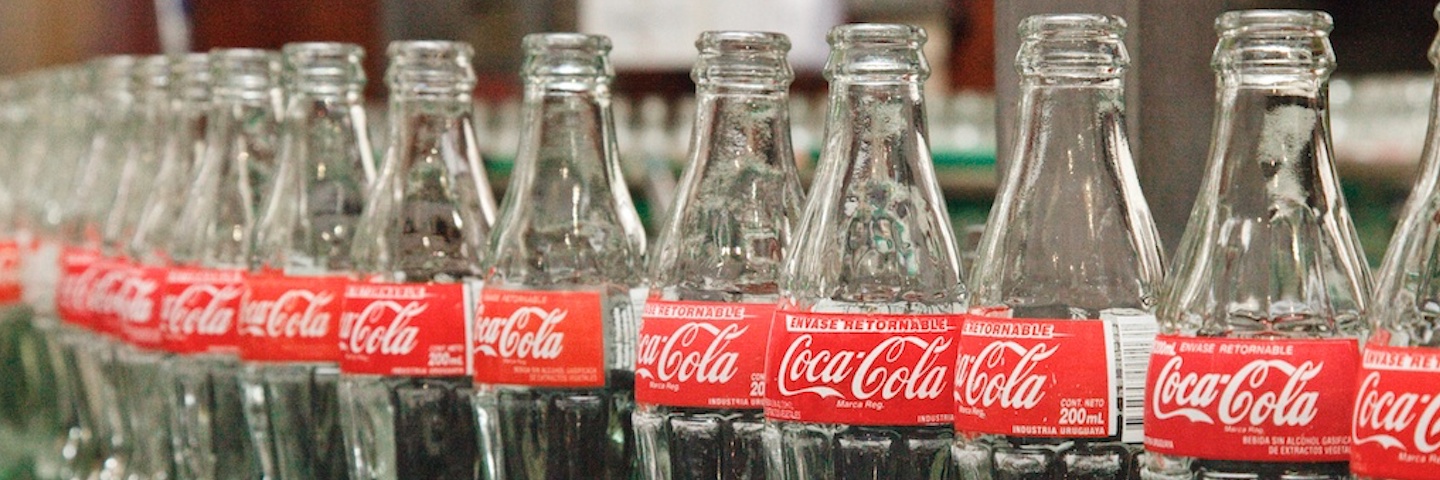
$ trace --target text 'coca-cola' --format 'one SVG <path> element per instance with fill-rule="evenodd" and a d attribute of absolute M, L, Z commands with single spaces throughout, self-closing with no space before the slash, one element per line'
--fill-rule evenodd
<path fill-rule="evenodd" d="M 761 408 L 764 398 L 765 347 L 775 308 L 775 304 L 752 304 L 650 300 L 646 302 L 639 337 L 636 370 L 636 401 L 642 404 L 681 407 L 734 408 Z"/>
<path fill-rule="evenodd" d="M 161 304 L 161 329 L 167 349 L 176 353 L 212 352 L 238 354 L 238 338 L 236 326 L 244 286 L 245 272 L 231 269 L 196 268 L 173 268 L 167 271 L 165 289 Z"/>
<path fill-rule="evenodd" d="M 241 306 L 239 331 L 242 358 L 255 361 L 288 362 L 339 362 L 341 358 L 339 324 L 342 313 L 342 300 L 348 280 L 344 277 L 306 277 L 288 276 L 278 273 L 253 274 L 248 280 Z"/>
<path fill-rule="evenodd" d="M 474 324 L 473 336 L 475 344 L 475 380 L 480 383 L 574 388 L 605 386 L 605 366 L 604 313 L 600 291 L 537 291 L 484 288 Z"/>
<path fill-rule="evenodd" d="M 400 376 L 465 376 L 471 374 L 468 344 L 470 286 L 461 283 L 439 284 L 368 284 L 352 283 L 345 286 L 338 338 L 338 347 L 341 352 L 341 369 L 343 373 Z"/>
<path fill-rule="evenodd" d="M 1330 462 L 1349 460 L 1351 396 L 1359 363 L 1357 342 L 1353 339 L 1286 340 L 1263 340 L 1189 337 L 1163 335 L 1156 338 L 1149 368 L 1145 423 L 1145 445 L 1148 450 L 1164 454 L 1222 460 L 1251 461 Z"/>
<path fill-rule="evenodd" d="M 900 315 L 777 312 L 767 345 L 765 414 L 770 420 L 868 425 L 920 425 L 947 424 L 953 421 L 952 383 L 955 354 L 954 345 L 960 319 L 959 315 Z"/>
<path fill-rule="evenodd" d="M 1373 344 L 1366 347 L 1358 377 L 1357 392 L 1353 412 L 1351 469 L 1358 476 L 1404 480 L 1420 480 L 1433 479 L 1436 471 L 1440 471 L 1440 350 L 1432 348 L 1394 347 Z"/>

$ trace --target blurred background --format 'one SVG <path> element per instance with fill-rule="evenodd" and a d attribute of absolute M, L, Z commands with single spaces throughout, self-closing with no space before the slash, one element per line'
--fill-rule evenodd
<path fill-rule="evenodd" d="M 962 239 L 975 240 L 995 192 L 997 174 L 1005 168 L 1019 82 L 1012 68 L 1018 22 L 1027 15 L 1045 12 L 1092 12 L 1120 15 L 1130 22 L 1126 40 L 1133 60 L 1127 79 L 1130 137 L 1144 189 L 1167 245 L 1173 252 L 1199 185 L 1210 133 L 1215 81 L 1207 63 L 1215 41 L 1213 18 L 1224 10 L 1266 7 L 1326 9 L 1336 20 L 1332 39 L 1340 66 L 1331 86 L 1333 140 L 1350 206 L 1372 264 L 1380 261 L 1398 209 L 1413 179 L 1424 138 L 1434 69 L 1425 57 L 1436 29 L 1433 0 L 1389 0 L 1382 2 L 1224 0 L 768 0 L 2 0 L 0 10 L 0 73 L 12 73 L 117 53 L 145 54 L 229 47 L 277 48 L 290 41 L 350 41 L 366 48 L 370 98 L 382 113 L 384 45 L 398 39 L 449 39 L 469 42 L 477 49 L 477 110 L 492 183 L 503 192 L 518 136 L 520 38 L 529 32 L 578 31 L 610 35 L 615 44 L 617 135 L 627 176 L 643 214 L 666 204 L 688 145 L 693 88 L 688 75 L 697 34 L 708 29 L 778 30 L 791 36 L 797 79 L 793 87 L 793 135 L 798 162 L 808 172 L 823 132 L 825 33 L 832 25 L 849 22 L 901 22 L 922 25 L 930 34 L 926 52 L 934 72 L 926 87 L 932 147 L 953 220 Z"/>

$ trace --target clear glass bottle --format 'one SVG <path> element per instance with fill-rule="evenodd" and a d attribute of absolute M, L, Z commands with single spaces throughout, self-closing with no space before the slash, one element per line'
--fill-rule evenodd
<path fill-rule="evenodd" d="M 490 244 L 492 249 L 475 335 L 477 345 L 475 406 L 481 430 L 481 452 L 490 478 L 629 478 L 635 473 L 635 447 L 631 422 L 637 325 L 631 289 L 640 286 L 646 237 L 622 177 L 616 151 L 609 87 L 614 75 L 608 60 L 610 40 L 603 36 L 561 33 L 528 35 L 523 41 L 524 125 L 512 179 Z M 504 331 L 545 339 L 543 346 L 515 351 L 499 344 Z M 520 371 L 526 369 L 576 372 L 552 378 Z M 520 320 L 536 309 L 547 309 L 546 319 Z"/>
<path fill-rule="evenodd" d="M 922 87 L 929 70 L 921 49 L 926 37 L 922 28 L 906 25 L 858 24 L 837 26 L 827 35 L 832 51 L 824 73 L 831 83 L 825 146 L 780 288 L 780 304 L 768 343 L 766 428 L 771 479 L 941 479 L 954 477 L 949 448 L 953 439 L 950 359 L 954 358 L 953 335 L 969 296 L 961 278 L 956 245 L 929 154 Z M 858 355 L 895 361 L 865 373 L 849 367 L 842 375 L 889 377 L 900 369 L 929 380 L 900 396 L 871 396 L 850 386 L 866 383 L 832 375 L 806 376 L 794 361 L 809 364 L 811 369 L 836 371 L 844 365 L 824 365 L 825 358 L 854 358 Z M 880 401 L 877 411 L 860 405 L 865 399 Z M 838 327 L 827 334 L 816 324 Z"/>
<path fill-rule="evenodd" d="M 351 478 L 359 480 L 429 478 L 465 479 L 477 476 L 475 420 L 470 406 L 471 384 L 464 356 L 467 308 L 459 309 L 471 281 L 479 280 L 486 251 L 483 244 L 493 218 L 493 199 L 474 135 L 472 48 L 465 43 L 437 41 L 394 41 L 388 48 L 390 63 L 386 78 L 390 91 L 388 148 L 351 246 L 355 270 L 363 279 L 347 289 L 341 328 L 341 414 Z M 374 347 L 375 332 L 414 331 L 410 348 Z M 426 353 L 443 352 L 445 364 L 437 366 Z M 380 292 L 372 295 L 351 295 L 366 290 Z"/>
<path fill-rule="evenodd" d="M 660 234 L 650 265 L 650 291 L 642 321 L 637 366 L 635 427 L 643 479 L 765 478 L 766 451 L 761 436 L 763 391 L 755 391 L 757 380 L 763 387 L 764 351 L 788 243 L 800 216 L 803 195 L 790 142 L 788 85 L 794 76 L 786 59 L 790 41 L 783 34 L 752 32 L 704 32 L 696 43 L 700 55 L 691 73 L 697 85 L 697 111 L 687 169 L 681 179 L 676 203 Z M 690 314 L 672 315 L 667 307 L 739 307 L 744 312 L 726 319 Z M 671 358 L 706 359 L 705 365 L 687 368 Z"/>
<path fill-rule="evenodd" d="M 179 215 L 170 251 L 174 266 L 167 273 L 161 320 L 168 347 L 177 354 L 165 362 L 174 384 L 172 436 L 176 445 L 177 475 L 182 478 L 253 479 L 262 475 L 258 452 L 245 422 L 240 388 L 237 325 L 244 275 L 251 259 L 248 240 L 274 173 L 281 105 L 278 56 L 272 51 L 249 49 L 217 49 L 210 52 L 213 85 L 204 141 L 205 149 Z"/>
<path fill-rule="evenodd" d="M 1145 370 L 1156 327 L 1153 311 L 1163 278 L 1162 252 L 1154 222 L 1139 186 L 1125 131 L 1123 73 L 1130 63 L 1122 39 L 1127 24 L 1117 16 L 1060 14 L 1031 16 L 1020 23 L 1021 45 L 1015 62 L 1021 76 L 1020 122 L 1013 153 L 1014 166 L 1007 171 L 982 238 L 972 278 L 971 320 L 1103 333 L 1081 337 L 1036 339 L 1007 335 L 962 334 L 960 366 L 975 365 L 957 372 L 957 435 L 954 453 L 960 478 L 974 479 L 1003 477 L 1127 479 L 1138 473 Z M 1057 352 L 1034 366 L 1034 377 L 1053 383 L 1040 393 L 1055 400 L 1024 409 L 994 400 L 996 389 L 985 383 L 1014 369 L 1023 353 L 987 348 L 1010 345 L 1053 347 Z M 1016 425 L 1083 426 L 1061 433 L 1014 434 Z M 1061 399 L 1079 396 L 1101 400 L 1086 406 L 1060 406 Z M 1078 373 L 1093 375 L 1093 382 L 1071 386 L 1066 378 Z M 1065 409 L 1082 418 L 1061 421 L 1055 412 Z M 1024 415 L 1007 422 L 1003 410 Z"/>
<path fill-rule="evenodd" d="M 1206 175 L 1158 308 L 1161 329 L 1151 361 L 1145 424 L 1144 478 L 1347 479 L 1348 452 L 1325 448 L 1303 453 L 1264 445 L 1233 431 L 1257 431 L 1290 444 L 1348 443 L 1348 419 L 1358 358 L 1356 338 L 1364 335 L 1370 276 L 1336 177 L 1329 132 L 1326 86 L 1335 61 L 1328 37 L 1333 22 L 1328 14 L 1316 11 L 1255 10 L 1226 12 L 1215 23 L 1219 38 L 1212 63 L 1217 73 L 1217 113 Z M 1275 398 L 1269 406 L 1232 399 Z M 1212 385 L 1211 390 L 1187 387 L 1198 382 Z"/>
<path fill-rule="evenodd" d="M 1351 474 L 1360 479 L 1404 478 L 1435 471 L 1425 458 L 1414 453 L 1423 451 L 1420 442 L 1426 435 L 1420 433 L 1433 428 L 1433 422 L 1420 421 L 1414 416 L 1415 409 L 1431 409 L 1435 401 L 1415 403 L 1427 396 L 1435 398 L 1435 386 L 1440 384 L 1440 315 L 1440 255 L 1433 247 L 1440 233 L 1433 221 L 1440 212 L 1440 120 L 1440 33 L 1429 47 L 1429 59 L 1436 68 L 1436 79 L 1432 92 L 1429 124 L 1419 172 L 1379 270 L 1369 311 L 1372 333 L 1365 345 L 1352 429 Z M 1440 22 L 1440 6 L 1433 15 Z"/>
<path fill-rule="evenodd" d="M 287 104 L 275 181 L 253 237 L 255 257 L 241 314 L 242 356 L 246 362 L 243 384 L 247 418 L 258 447 L 275 479 L 315 480 L 347 478 L 343 438 L 339 420 L 339 355 L 337 335 L 344 284 L 353 268 L 350 248 L 368 189 L 376 175 L 363 104 L 363 51 L 358 45 L 339 43 L 291 43 L 283 48 Z"/>

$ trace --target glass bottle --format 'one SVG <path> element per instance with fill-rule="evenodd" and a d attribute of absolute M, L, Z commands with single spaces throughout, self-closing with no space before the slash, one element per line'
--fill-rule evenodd
<path fill-rule="evenodd" d="M 1440 257 L 1433 247 L 1440 232 L 1433 220 L 1440 212 L 1440 114 L 1440 33 L 1429 47 L 1429 59 L 1436 68 L 1436 81 L 1432 93 L 1429 126 L 1421 159 L 1421 167 L 1379 270 L 1370 308 L 1370 323 L 1373 333 L 1365 344 L 1352 422 L 1351 473 L 1362 479 L 1389 479 L 1416 478 L 1434 474 L 1433 464 L 1417 453 L 1429 448 L 1437 395 L 1436 387 L 1440 382 L 1440 331 L 1436 324 L 1440 316 Z M 1433 413 L 1424 417 L 1417 417 L 1416 411 Z M 1433 15 L 1440 21 L 1440 6 Z"/>
<path fill-rule="evenodd" d="M 1031 16 L 1020 23 L 1021 45 L 1015 62 L 1021 76 L 1020 126 L 1014 149 L 1015 166 L 1007 171 L 981 241 L 972 282 L 971 316 L 961 337 L 955 395 L 957 400 L 955 457 L 960 478 L 1130 478 L 1138 472 L 1145 373 L 1151 344 L 1157 328 L 1153 310 L 1163 276 L 1162 253 L 1155 225 L 1140 189 L 1126 135 L 1123 76 L 1129 60 L 1122 39 L 1126 26 L 1119 16 L 1060 14 Z M 989 381 L 1007 375 L 1020 365 L 1033 368 L 1022 379 L 1045 382 L 1028 408 L 1005 398 L 1006 387 Z M 1020 327 L 1054 330 L 1055 336 L 1039 337 L 1013 334 Z M 1023 357 L 1034 348 L 1046 358 L 1032 363 Z M 1085 398 L 1089 403 L 1061 405 L 1068 398 Z M 1044 431 L 1018 432 L 1024 426 L 1044 427 Z"/>
<path fill-rule="evenodd" d="M 800 214 L 802 191 L 790 142 L 788 85 L 794 76 L 786 59 L 790 41 L 783 34 L 752 32 L 704 32 L 696 43 L 700 55 L 691 73 L 697 85 L 697 111 L 687 169 L 681 179 L 676 202 L 662 230 L 649 266 L 650 288 L 638 340 L 635 425 L 642 476 L 649 479 L 765 478 L 765 448 L 761 436 L 763 424 L 764 347 L 779 290 L 778 283 L 789 241 Z"/>
<path fill-rule="evenodd" d="M 341 362 L 340 411 L 351 478 L 359 480 L 429 478 L 465 479 L 477 476 L 475 421 L 470 403 L 471 388 L 466 326 L 471 306 L 470 282 L 480 279 L 485 239 L 493 218 L 493 199 L 474 135 L 472 47 L 464 43 L 436 41 L 396 41 L 389 46 L 390 65 L 386 77 L 390 92 L 390 144 L 356 231 L 352 248 L 355 270 L 362 279 L 346 287 L 340 331 Z"/>
<path fill-rule="evenodd" d="M 858 24 L 837 26 L 827 35 L 832 51 L 824 73 L 831 82 L 827 136 L 818 169 L 781 283 L 779 306 L 767 345 L 766 439 L 773 455 L 767 460 L 771 479 L 953 478 L 950 449 L 953 437 L 951 388 L 954 335 L 969 297 L 960 275 L 956 245 L 929 154 L 922 85 L 929 71 L 921 49 L 926 37 L 922 28 L 906 25 Z M 846 359 L 878 359 L 848 367 Z"/>
<path fill-rule="evenodd" d="M 1327 114 L 1327 80 L 1335 65 L 1328 38 L 1331 16 L 1319 11 L 1229 11 L 1217 19 L 1219 38 L 1212 63 L 1217 73 L 1217 115 L 1206 175 L 1159 306 L 1160 335 L 1156 340 L 1147 378 L 1144 478 L 1282 478 L 1347 479 L 1349 416 L 1358 360 L 1356 337 L 1364 335 L 1370 276 L 1335 175 Z"/>
<path fill-rule="evenodd" d="M 166 363 L 168 374 L 173 376 L 172 410 L 176 420 L 172 424 L 179 478 L 253 479 L 262 476 L 258 454 L 245 422 L 240 391 L 237 323 L 244 278 L 250 259 L 248 239 L 273 174 L 280 112 L 279 61 L 274 52 L 252 49 L 217 49 L 210 52 L 213 85 L 204 141 L 205 149 L 182 207 L 170 246 L 173 265 L 166 273 L 162 310 L 162 330 L 167 348 L 175 354 Z"/>
<path fill-rule="evenodd" d="M 557 33 L 528 35 L 523 41 L 524 125 L 513 174 L 491 242 L 486 282 L 473 335 L 477 348 L 475 406 L 481 430 L 481 452 L 490 477 L 518 479 L 561 478 L 629 479 L 635 471 L 635 447 L 631 425 L 637 323 L 632 289 L 640 286 L 646 237 L 622 177 L 616 151 L 609 87 L 614 75 L 608 60 L 610 41 L 604 36 Z M 522 335 L 533 340 L 520 345 L 503 340 Z"/>
<path fill-rule="evenodd" d="M 338 325 L 344 286 L 353 267 L 349 251 L 368 188 L 376 175 L 363 106 L 363 51 L 358 45 L 339 43 L 291 43 L 283 48 L 287 100 L 275 181 L 253 237 L 255 257 L 242 306 L 239 329 L 245 366 L 243 381 L 247 420 L 263 459 L 276 479 L 346 479 L 344 444 L 339 422 L 339 374 Z"/>

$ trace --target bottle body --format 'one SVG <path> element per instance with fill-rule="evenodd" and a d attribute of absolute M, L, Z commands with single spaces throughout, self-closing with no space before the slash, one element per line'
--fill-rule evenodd
<path fill-rule="evenodd" d="M 831 83 L 827 141 L 781 283 L 780 301 L 767 344 L 765 437 L 772 455 L 767 461 L 771 479 L 954 478 L 949 446 L 953 440 L 951 390 L 954 335 L 969 296 L 960 280 L 958 255 L 928 153 L 921 83 L 929 72 L 920 49 L 926 36 L 917 26 L 841 25 L 830 31 L 831 56 L 825 72 Z M 871 358 L 850 368 L 846 361 Z"/>
<path fill-rule="evenodd" d="M 1161 329 L 1148 372 L 1145 478 L 1185 478 L 1246 475 L 1275 478 L 1288 474 L 1308 478 L 1348 478 L 1347 426 L 1344 420 L 1352 402 L 1324 400 L 1352 396 L 1359 358 L 1356 338 L 1364 335 L 1370 278 L 1334 174 L 1326 106 L 1326 81 L 1334 63 L 1327 36 L 1331 20 L 1325 13 L 1304 11 L 1243 11 L 1226 13 L 1216 22 L 1220 37 L 1214 59 L 1218 82 L 1216 127 L 1206 176 L 1158 313 Z M 1209 381 L 1238 398 L 1291 392 L 1273 406 L 1278 416 L 1267 422 L 1251 405 L 1175 389 L 1180 383 L 1196 380 Z M 1298 449 L 1245 443 L 1235 432 L 1254 428 L 1290 444 L 1321 445 L 1316 448 Z"/>
<path fill-rule="evenodd" d="M 487 478 L 630 478 L 637 469 L 632 426 L 636 312 L 642 253 L 646 239 L 622 178 L 616 156 L 608 86 L 613 73 L 608 64 L 609 41 L 605 37 L 573 34 L 538 34 L 525 37 L 525 124 L 514 175 L 491 239 L 486 281 L 473 330 L 477 346 L 474 400 Z M 512 348 L 507 338 L 520 332 L 538 339 L 534 348 Z M 546 376 L 545 371 L 577 372 L 556 377 Z M 593 455 L 572 455 L 576 451 L 597 452 Z"/>

